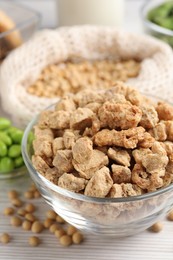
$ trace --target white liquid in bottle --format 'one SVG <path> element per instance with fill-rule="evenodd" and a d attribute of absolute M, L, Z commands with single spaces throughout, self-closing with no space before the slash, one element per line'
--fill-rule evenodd
<path fill-rule="evenodd" d="M 58 8 L 59 26 L 77 25 L 82 24 L 107 25 L 105 26 L 121 26 L 123 21 L 124 7 L 124 1 L 122 0 L 58 0 Z"/>

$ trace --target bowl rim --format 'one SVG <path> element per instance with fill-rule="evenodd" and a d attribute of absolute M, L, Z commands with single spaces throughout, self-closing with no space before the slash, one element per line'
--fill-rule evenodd
<path fill-rule="evenodd" d="M 29 156 L 27 149 L 27 144 L 28 136 L 31 131 L 36 124 L 38 120 L 40 113 L 34 117 L 29 123 L 25 129 L 22 141 L 21 148 L 22 154 L 26 167 L 27 167 L 31 177 L 33 179 L 37 178 L 39 182 L 42 181 L 46 186 L 47 187 L 55 192 L 67 197 L 71 199 L 93 203 L 99 204 L 118 203 L 125 203 L 138 201 L 145 200 L 152 198 L 170 191 L 173 191 L 173 183 L 165 187 L 159 189 L 155 191 L 150 192 L 140 195 L 128 197 L 112 198 L 101 198 L 88 196 L 70 191 L 60 187 L 47 179 L 40 173 L 35 169 Z M 156 101 L 166 101 L 167 103 L 172 104 L 171 103 L 157 96 L 156 96 L 149 94 L 145 94 L 148 97 L 153 98 L 158 100 Z M 54 107 L 57 103 L 57 102 L 51 105 L 50 105 L 43 110 L 49 110 Z M 141 92 L 141 94 L 144 94 L 144 93 Z"/>
<path fill-rule="evenodd" d="M 18 26 L 15 22 L 15 26 L 11 29 L 4 32 L 1 32 L 0 35 L 0 39 L 5 37 L 9 34 L 13 33 L 13 32 L 22 30 L 23 28 L 27 27 L 27 25 L 34 21 L 35 21 L 37 25 L 37 29 L 39 27 L 41 20 L 41 14 L 37 11 L 36 11 L 29 7 L 24 6 L 23 4 L 10 2 L 4 2 L 4 4 L 10 4 L 11 6 L 20 8 L 27 11 L 31 12 L 32 14 L 30 18 L 25 20 L 25 21 L 19 23 Z M 3 9 L 2 7 L 2 11 L 6 13 Z"/>
<path fill-rule="evenodd" d="M 144 24 L 151 29 L 157 32 L 164 34 L 168 36 L 173 36 L 173 30 L 168 29 L 160 26 L 152 22 L 147 19 L 146 10 L 145 10 L 148 6 L 150 3 L 151 5 L 150 0 L 149 2 L 145 2 L 142 6 L 141 9 L 141 13 Z M 165 2 L 161 1 L 161 3 L 156 5 L 157 6 L 158 6 L 163 3 Z M 167 0 L 170 1 L 171 3 L 171 0 Z"/>

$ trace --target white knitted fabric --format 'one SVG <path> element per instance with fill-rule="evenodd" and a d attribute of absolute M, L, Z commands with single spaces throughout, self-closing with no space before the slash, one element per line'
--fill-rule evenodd
<path fill-rule="evenodd" d="M 143 92 L 158 96 L 171 101 L 173 95 L 171 92 L 173 80 L 173 56 L 171 48 L 159 41 L 148 36 L 129 33 L 114 28 L 90 26 L 86 26 L 66 27 L 55 30 L 44 30 L 37 33 L 32 39 L 10 54 L 1 66 L 0 77 L 0 91 L 2 106 L 5 112 L 9 113 L 17 125 L 24 127 L 34 115 L 38 113 L 49 105 L 56 102 L 60 98 L 42 98 L 28 94 L 26 88 L 35 81 L 44 67 L 50 64 L 62 62 L 68 59 L 76 57 L 88 59 L 104 59 L 110 57 L 114 59 L 136 59 L 141 61 L 141 68 L 139 76 L 136 78 L 128 80 L 129 84 L 137 87 Z"/>

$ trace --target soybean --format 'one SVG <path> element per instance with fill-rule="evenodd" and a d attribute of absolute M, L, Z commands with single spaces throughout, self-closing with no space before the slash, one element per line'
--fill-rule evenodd
<path fill-rule="evenodd" d="M 24 166 L 24 162 L 22 156 L 20 156 L 16 158 L 15 157 L 14 162 L 15 168 L 18 168 L 22 166 L 23 164 Z"/>
<path fill-rule="evenodd" d="M 21 208 L 17 211 L 17 213 L 18 215 L 24 217 L 26 214 L 27 213 L 25 209 Z"/>
<path fill-rule="evenodd" d="M 29 213 L 33 213 L 35 210 L 36 209 L 34 205 L 30 203 L 28 203 L 25 207 L 26 212 Z"/>
<path fill-rule="evenodd" d="M 22 224 L 22 228 L 27 231 L 31 230 L 32 224 L 30 221 L 26 220 L 24 220 Z"/>
<path fill-rule="evenodd" d="M 65 220 L 61 217 L 58 215 L 57 214 L 56 220 L 58 223 L 63 224 L 65 223 Z"/>
<path fill-rule="evenodd" d="M 8 233 L 3 233 L 0 238 L 0 241 L 4 244 L 5 244 L 9 243 L 10 239 L 10 237 Z"/>
<path fill-rule="evenodd" d="M 23 135 L 23 131 L 15 127 L 11 126 L 11 122 L 8 119 L 0 117 L 0 173 L 7 173 L 12 171 L 15 169 L 20 167 L 24 165 L 24 162 L 21 153 L 21 143 Z"/>
<path fill-rule="evenodd" d="M 14 145 L 13 145 L 9 148 L 8 152 L 8 156 L 12 158 L 15 158 L 21 155 L 21 146 L 16 144 Z"/>
<path fill-rule="evenodd" d="M 3 157 L 7 155 L 7 147 L 5 143 L 1 140 L 0 141 L 0 157 Z"/>
<path fill-rule="evenodd" d="M 172 210 L 168 213 L 167 218 L 169 221 L 173 221 L 173 210 Z"/>
<path fill-rule="evenodd" d="M 69 225 L 67 229 L 67 235 L 71 235 L 72 236 L 75 232 L 76 234 L 77 230 L 74 226 L 70 225 Z"/>
<path fill-rule="evenodd" d="M 78 231 L 76 232 L 72 235 L 72 240 L 74 244 L 80 244 L 83 240 L 83 235 L 79 232 Z"/>
<path fill-rule="evenodd" d="M 56 220 L 57 214 L 52 210 L 48 210 L 46 213 L 46 217 L 53 220 Z"/>
<path fill-rule="evenodd" d="M 0 118 L 0 130 L 4 130 L 8 128 L 9 126 L 10 128 L 11 123 L 8 119 L 1 117 Z"/>
<path fill-rule="evenodd" d="M 34 194 L 34 198 L 40 198 L 41 196 L 39 192 L 40 191 L 35 191 Z"/>
<path fill-rule="evenodd" d="M 38 221 L 36 221 L 32 224 L 31 231 L 34 233 L 39 233 L 43 231 L 44 227 L 42 223 Z"/>
<path fill-rule="evenodd" d="M 19 194 L 18 193 L 16 190 L 12 190 L 8 192 L 8 198 L 11 199 L 17 198 Z"/>
<path fill-rule="evenodd" d="M 40 243 L 40 239 L 37 237 L 34 236 L 29 238 L 29 243 L 30 245 L 35 247 L 39 245 Z"/>
<path fill-rule="evenodd" d="M 63 235 L 60 239 L 60 244 L 66 247 L 71 245 L 72 244 L 72 240 L 71 236 L 65 235 Z"/>
<path fill-rule="evenodd" d="M 47 228 L 51 228 L 49 227 L 53 224 L 53 220 L 48 218 L 44 220 L 44 227 Z"/>
<path fill-rule="evenodd" d="M 9 207 L 7 208 L 5 208 L 3 214 L 4 212 L 4 215 L 8 216 L 13 215 L 15 211 L 14 210 L 13 208 Z"/>
<path fill-rule="evenodd" d="M 59 226 L 55 223 L 51 225 L 49 229 L 49 230 L 51 233 L 55 233 L 55 231 L 59 229 Z"/>
<path fill-rule="evenodd" d="M 12 143 L 12 139 L 4 132 L 0 132 L 0 140 L 6 144 L 8 146 L 10 146 Z"/>
<path fill-rule="evenodd" d="M 56 233 L 54 233 L 57 238 L 61 238 L 62 236 L 66 235 L 66 233 L 64 229 L 59 229 L 54 232 Z"/>
<path fill-rule="evenodd" d="M 2 157 L 4 158 L 0 159 L 0 172 L 3 172 L 4 173 L 12 171 L 14 168 L 15 167 L 14 162 L 12 159 L 7 157 Z"/>
<path fill-rule="evenodd" d="M 27 191 L 24 193 L 24 197 L 27 199 L 33 199 L 34 197 L 34 193 L 31 191 Z"/>
<path fill-rule="evenodd" d="M 10 134 L 11 138 L 15 144 L 21 144 L 23 136 L 23 131 L 19 130 L 15 130 L 17 131 L 11 132 L 11 136 Z"/>
<path fill-rule="evenodd" d="M 31 222 L 32 222 L 36 221 L 36 217 L 32 214 L 31 213 L 27 213 L 25 216 L 25 219 Z"/>
<path fill-rule="evenodd" d="M 22 222 L 22 221 L 19 217 L 15 216 L 13 217 L 12 217 L 10 222 L 12 226 L 16 226 L 17 227 L 21 226 Z"/>
<path fill-rule="evenodd" d="M 163 228 L 163 224 L 160 222 L 158 222 L 156 223 L 149 228 L 149 230 L 156 233 L 160 232 Z"/>
<path fill-rule="evenodd" d="M 19 195 L 17 191 L 15 190 L 10 190 L 8 193 L 8 198 L 11 199 L 17 198 Z"/>
<path fill-rule="evenodd" d="M 14 198 L 14 200 L 13 198 L 11 202 L 13 206 L 17 207 L 21 207 L 23 204 L 23 202 L 18 198 Z"/>

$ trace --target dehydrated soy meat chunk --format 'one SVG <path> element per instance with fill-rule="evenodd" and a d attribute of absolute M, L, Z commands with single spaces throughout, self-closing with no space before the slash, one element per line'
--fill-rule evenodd
<path fill-rule="evenodd" d="M 87 127 L 91 127 L 92 123 L 92 118 L 94 114 L 93 111 L 88 108 L 78 108 L 78 109 L 74 111 L 71 115 L 70 120 L 70 128 L 77 130 L 83 130 Z"/>
<path fill-rule="evenodd" d="M 44 159 L 43 161 L 43 158 L 37 155 L 33 155 L 32 158 L 32 160 L 33 164 L 37 171 L 44 175 L 45 175 L 46 171 L 50 168 L 49 166 L 45 161 Z"/>
<path fill-rule="evenodd" d="M 147 154 L 143 156 L 142 160 L 142 164 L 145 168 L 147 172 L 151 174 L 156 173 L 165 169 L 167 164 L 168 164 L 168 157 L 164 155 L 156 154 Z"/>
<path fill-rule="evenodd" d="M 114 182 L 115 183 L 119 184 L 124 183 L 130 183 L 131 181 L 131 170 L 127 167 L 113 164 L 111 165 L 112 173 L 112 178 Z"/>
<path fill-rule="evenodd" d="M 38 126 L 41 128 L 48 128 L 48 127 L 52 129 L 62 129 L 69 128 L 70 120 L 70 113 L 66 111 L 43 111 L 40 115 Z"/>
<path fill-rule="evenodd" d="M 89 181 L 85 189 L 84 194 L 88 196 L 97 197 L 101 197 L 101 198 L 106 196 L 109 192 L 113 184 L 113 181 L 110 175 L 110 173 L 109 169 L 110 168 L 104 167 L 97 171 L 96 171 L 92 178 Z"/>
<path fill-rule="evenodd" d="M 67 173 L 73 171 L 74 167 L 73 169 L 72 158 L 72 151 L 70 150 L 58 150 L 53 160 L 53 164 L 59 171 L 59 172 L 63 173 L 65 172 Z"/>
<path fill-rule="evenodd" d="M 35 154 L 36 155 L 42 156 L 51 157 L 53 156 L 52 143 L 50 141 L 38 139 L 37 141 L 37 139 L 33 141 L 33 146 Z"/>
<path fill-rule="evenodd" d="M 173 106 L 170 105 L 170 104 L 163 102 L 158 102 L 158 104 L 156 108 L 156 110 L 158 114 L 160 120 L 173 120 Z"/>
<path fill-rule="evenodd" d="M 107 128 L 108 127 L 111 129 L 116 129 L 118 128 L 123 129 L 127 129 L 132 128 L 137 126 L 141 119 L 142 115 L 141 109 L 136 106 L 130 104 L 124 103 L 116 103 L 112 100 L 104 103 L 100 108 L 98 112 L 98 115 L 101 122 L 101 125 Z"/>
<path fill-rule="evenodd" d="M 58 137 L 54 139 L 52 144 L 53 150 L 53 152 L 54 156 L 55 156 L 58 150 L 61 150 L 65 149 L 64 141 L 62 137 Z"/>
<path fill-rule="evenodd" d="M 91 158 L 93 151 L 93 144 L 91 140 L 87 137 L 81 137 L 83 138 L 79 138 L 74 145 L 73 144 L 72 151 L 73 159 L 78 163 L 82 163 Z"/>
<path fill-rule="evenodd" d="M 136 147 L 139 141 L 145 140 L 144 139 L 144 135 L 145 129 L 141 127 L 137 127 L 135 128 L 131 128 L 127 130 L 117 131 L 113 129 L 113 130 L 104 129 L 95 134 L 94 139 L 93 139 L 95 144 L 98 146 L 116 146 L 123 147 L 129 149 L 131 148 L 132 149 Z"/>
<path fill-rule="evenodd" d="M 146 105 L 146 103 L 144 106 L 140 106 L 140 108 L 142 111 L 142 117 L 140 121 L 140 125 L 145 128 L 148 129 L 155 127 L 159 120 L 157 112 L 154 107 L 155 106 L 150 105 Z"/>
<path fill-rule="evenodd" d="M 107 156 L 102 152 L 98 150 L 94 149 L 90 158 L 81 163 L 79 163 L 75 160 L 73 158 L 73 165 L 76 170 L 77 172 L 78 170 L 79 175 L 84 178 L 89 179 L 93 176 L 95 172 L 104 166 L 108 165 L 108 163 L 109 161 Z"/>
<path fill-rule="evenodd" d="M 58 181 L 58 185 L 63 188 L 71 191 L 78 192 L 81 190 L 83 190 L 88 182 L 86 179 L 81 178 L 74 176 L 71 172 L 71 174 L 64 173 L 59 179 Z"/>
<path fill-rule="evenodd" d="M 118 164 L 129 167 L 130 166 L 130 162 L 131 158 L 128 152 L 129 151 L 127 151 L 124 149 L 112 147 L 113 148 L 109 148 L 107 153 L 109 158 L 117 162 Z"/>

